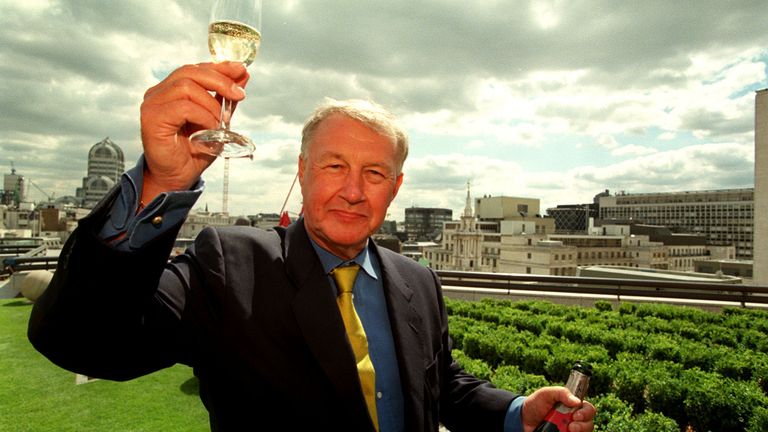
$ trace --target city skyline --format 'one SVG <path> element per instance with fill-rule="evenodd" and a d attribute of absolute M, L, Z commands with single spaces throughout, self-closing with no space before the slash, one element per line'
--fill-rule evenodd
<path fill-rule="evenodd" d="M 411 155 L 404 168 L 405 182 L 390 210 L 391 219 L 402 220 L 405 207 L 451 208 L 457 216 L 464 207 L 467 180 L 471 180 L 473 196 L 500 195 L 541 199 L 541 210 L 560 204 L 584 203 L 603 190 L 643 193 L 754 187 L 754 91 L 768 87 L 768 38 L 761 20 L 768 10 L 765 2 L 700 2 L 697 7 L 659 1 L 623 5 L 611 2 L 511 1 L 477 2 L 436 1 L 334 2 L 332 7 L 318 2 L 298 1 L 264 2 L 262 51 L 250 69 L 251 81 L 233 122 L 236 129 L 255 138 L 257 149 L 254 161 L 232 160 L 229 204 L 230 214 L 278 213 L 294 177 L 301 124 L 322 98 L 370 98 L 385 105 L 401 118 L 411 137 Z M 55 196 L 72 195 L 86 169 L 88 149 L 107 136 L 124 150 L 128 168 L 140 155 L 138 112 L 143 92 L 180 64 L 207 61 L 205 30 L 210 1 L 92 3 L 41 0 L 22 3 L 0 0 L 1 100 L 0 172 L 9 173 L 12 168 Z M 195 207 L 220 210 L 223 164 L 218 160 L 205 175 L 208 188 Z M 287 208 L 296 214 L 301 208 L 297 184 Z M 43 200 L 37 190 L 29 189 L 30 198 Z"/>

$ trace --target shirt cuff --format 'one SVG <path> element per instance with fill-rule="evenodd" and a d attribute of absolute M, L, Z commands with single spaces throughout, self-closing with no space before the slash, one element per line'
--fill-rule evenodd
<path fill-rule="evenodd" d="M 523 432 L 522 417 L 522 409 L 525 398 L 521 396 L 513 400 L 508 408 L 504 423 L 504 432 Z"/>
<path fill-rule="evenodd" d="M 122 174 L 120 182 L 120 193 L 109 212 L 109 216 L 99 233 L 101 239 L 111 243 L 114 248 L 125 251 L 139 249 L 149 242 L 182 222 L 204 189 L 204 181 L 200 178 L 188 191 L 172 191 L 161 193 L 137 213 L 139 204 L 140 192 L 143 186 L 143 178 L 145 162 L 142 154 L 135 167 Z"/>

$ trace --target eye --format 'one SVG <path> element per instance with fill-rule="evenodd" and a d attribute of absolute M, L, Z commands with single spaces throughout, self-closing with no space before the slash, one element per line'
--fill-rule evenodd
<path fill-rule="evenodd" d="M 367 179 L 374 183 L 379 183 L 387 179 L 388 177 L 386 173 L 380 170 L 376 169 L 368 169 L 365 171 Z"/>

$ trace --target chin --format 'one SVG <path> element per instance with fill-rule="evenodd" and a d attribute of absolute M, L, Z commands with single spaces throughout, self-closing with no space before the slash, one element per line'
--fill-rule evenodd
<path fill-rule="evenodd" d="M 368 234 L 354 233 L 344 233 L 344 234 L 336 236 L 331 237 L 330 239 L 333 243 L 347 247 L 354 247 L 360 245 L 364 245 L 368 237 Z"/>

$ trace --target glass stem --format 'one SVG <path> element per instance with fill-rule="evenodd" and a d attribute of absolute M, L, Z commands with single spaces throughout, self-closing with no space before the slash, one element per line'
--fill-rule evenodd
<path fill-rule="evenodd" d="M 226 130 L 230 130 L 230 124 L 232 112 L 233 105 L 232 101 L 222 97 L 221 107 L 220 120 L 220 129 Z"/>

